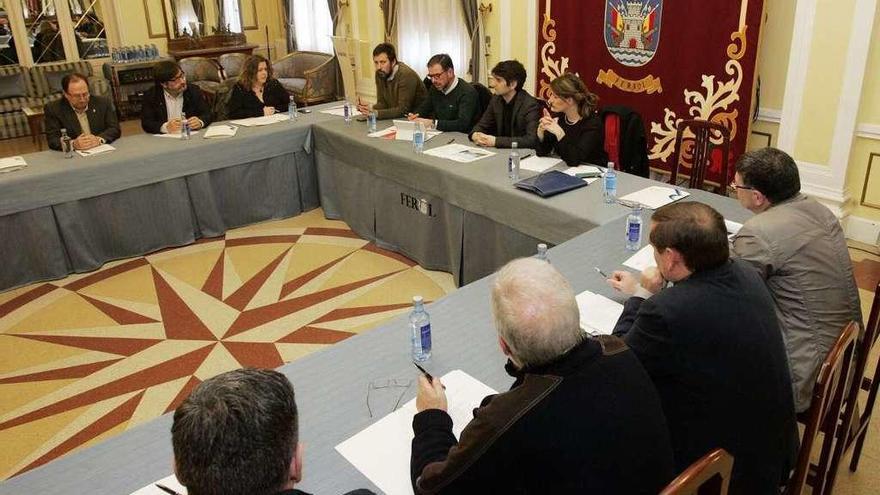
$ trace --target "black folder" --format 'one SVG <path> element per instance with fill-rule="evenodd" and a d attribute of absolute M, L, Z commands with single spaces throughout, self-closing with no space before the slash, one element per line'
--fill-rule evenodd
<path fill-rule="evenodd" d="M 569 175 L 557 170 L 551 170 L 526 179 L 521 180 L 513 185 L 516 187 L 534 193 L 542 197 L 548 197 L 577 188 L 588 186 L 587 182 L 579 178 Z"/>

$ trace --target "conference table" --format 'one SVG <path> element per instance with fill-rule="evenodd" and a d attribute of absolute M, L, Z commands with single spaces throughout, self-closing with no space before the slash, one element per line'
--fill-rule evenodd
<path fill-rule="evenodd" d="M 305 446 L 304 480 L 298 487 L 312 493 L 335 494 L 361 487 L 379 490 L 333 448 L 360 431 L 394 409 L 396 397 L 371 402 L 371 410 L 366 405 L 368 388 L 378 383 L 412 383 L 402 393 L 401 405 L 414 397 L 417 374 L 410 361 L 408 320 L 402 315 L 375 329 L 351 337 L 329 348 L 279 368 L 294 384 L 300 416 L 300 437 Z M 172 453 L 170 437 L 171 414 L 166 415 L 83 450 L 66 456 L 0 484 L 0 494 L 40 493 L 46 495 L 76 493 L 125 495 L 172 473 Z M 426 368 L 437 377 L 458 368 L 498 391 L 507 389 L 513 381 L 503 370 L 505 359 L 498 348 L 496 333 L 493 326 L 489 300 L 492 280 L 490 276 L 474 282 L 427 306 L 432 321 L 433 355 Z M 621 302 L 624 298 L 612 290 L 593 268 L 598 266 L 607 272 L 620 268 L 622 262 L 632 254 L 624 249 L 624 220 L 622 216 L 549 249 L 549 260 L 570 282 L 576 293 L 588 290 Z M 750 215 L 735 200 L 701 191 L 689 191 L 693 194 L 687 199 L 709 203 L 728 219 L 742 223 Z M 645 211 L 646 222 L 652 212 Z"/>

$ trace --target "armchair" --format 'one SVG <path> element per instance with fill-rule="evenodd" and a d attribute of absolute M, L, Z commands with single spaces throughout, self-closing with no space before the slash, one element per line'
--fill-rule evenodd
<path fill-rule="evenodd" d="M 334 55 L 316 52 L 304 51 L 299 51 L 286 55 L 272 64 L 275 76 L 282 85 L 295 99 L 300 104 L 312 104 L 335 100 L 337 96 L 336 91 L 337 59 Z"/>

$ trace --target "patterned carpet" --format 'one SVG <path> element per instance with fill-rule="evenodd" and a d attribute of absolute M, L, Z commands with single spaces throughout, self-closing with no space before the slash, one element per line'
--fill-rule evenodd
<path fill-rule="evenodd" d="M 223 238 L 208 239 L 189 246 L 161 251 L 147 256 L 110 263 L 98 271 L 0 293 L 0 446 L 0 479 L 8 478 L 155 418 L 174 409 L 199 382 L 221 372 L 243 366 L 277 367 L 375 326 L 409 309 L 412 295 L 420 294 L 429 302 L 455 289 L 450 274 L 426 271 L 407 258 L 380 248 L 359 238 L 344 223 L 325 220 L 320 209 L 293 218 L 259 224 L 231 231 Z"/>

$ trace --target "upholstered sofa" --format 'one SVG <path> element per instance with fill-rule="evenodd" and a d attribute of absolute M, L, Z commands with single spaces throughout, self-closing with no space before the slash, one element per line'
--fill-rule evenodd
<path fill-rule="evenodd" d="M 297 51 L 283 57 L 273 63 L 274 75 L 282 85 L 300 104 L 304 103 L 311 104 L 336 100 L 337 74 L 337 58 L 333 55 L 319 52 Z"/>
<path fill-rule="evenodd" d="M 0 139 L 22 137 L 30 134 L 27 119 L 22 110 L 26 106 L 42 106 L 62 96 L 61 80 L 67 73 L 78 72 L 87 76 L 91 95 L 111 97 L 110 84 L 102 76 L 94 74 L 91 65 L 86 60 L 53 64 L 44 64 L 29 68 L 18 65 L 0 66 Z"/>

